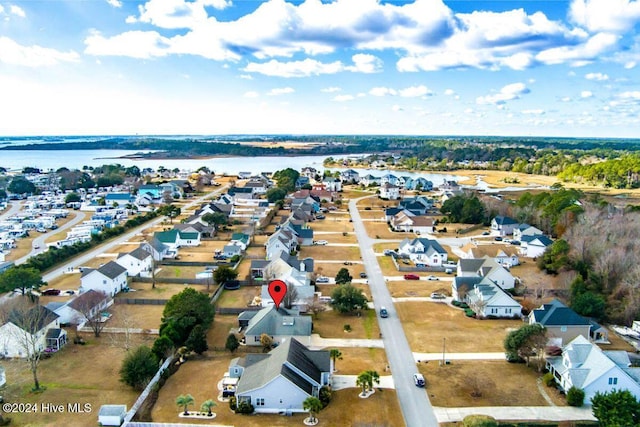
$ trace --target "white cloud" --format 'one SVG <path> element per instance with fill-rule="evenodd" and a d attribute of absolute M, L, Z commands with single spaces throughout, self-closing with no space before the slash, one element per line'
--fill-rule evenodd
<path fill-rule="evenodd" d="M 357 54 L 352 56 L 353 66 L 346 66 L 347 71 L 366 73 L 374 73 L 382 71 L 382 61 L 374 55 L 366 54 Z"/>
<path fill-rule="evenodd" d="M 10 13 L 14 15 L 19 17 L 24 18 L 26 17 L 26 13 L 25 12 L 22 8 L 16 5 L 10 5 L 9 7 Z"/>
<path fill-rule="evenodd" d="M 275 96 L 294 93 L 295 91 L 293 88 L 289 87 L 286 87 L 282 88 L 275 88 L 270 91 L 269 91 L 267 95 L 274 96 Z"/>
<path fill-rule="evenodd" d="M 577 24 L 582 26 L 593 32 L 598 32 L 605 31 L 621 34 L 632 29 L 632 28 L 640 19 L 640 2 L 636 0 L 575 0 L 570 4 L 569 15 L 570 19 Z"/>
<path fill-rule="evenodd" d="M 0 63 L 30 67 L 50 66 L 65 62 L 78 62 L 80 59 L 79 54 L 73 51 L 64 52 L 54 49 L 42 47 L 37 45 L 29 46 L 24 46 L 17 43 L 12 39 L 5 37 L 0 37 Z"/>
<path fill-rule="evenodd" d="M 624 68 L 627 69 L 632 69 L 636 66 L 636 62 L 634 61 L 629 61 L 624 64 Z"/>
<path fill-rule="evenodd" d="M 475 111 L 471 108 L 466 108 L 464 111 L 465 114 L 473 114 L 474 112 Z"/>
<path fill-rule="evenodd" d="M 113 7 L 117 8 L 121 8 L 122 6 L 122 1 L 120 0 L 106 0 L 108 4 L 112 6 Z"/>
<path fill-rule="evenodd" d="M 219 0 L 198 0 L 194 1 L 178 0 L 149 0 L 143 5 L 138 6 L 139 14 L 138 21 L 151 24 L 161 28 L 171 29 L 186 28 L 194 28 L 206 25 L 209 17 L 205 7 L 210 6 L 219 9 L 223 9 L 228 6 L 230 2 Z M 210 24 L 213 26 L 217 23 L 214 19 Z M 203 32 L 202 36 L 206 36 Z"/>
<path fill-rule="evenodd" d="M 239 77 L 242 79 L 249 80 L 253 80 L 253 76 L 248 74 L 241 74 Z"/>
<path fill-rule="evenodd" d="M 570 97 L 565 97 L 561 98 L 561 101 L 564 102 L 571 102 L 572 100 L 572 98 Z"/>
<path fill-rule="evenodd" d="M 373 87 L 369 92 L 370 95 L 378 97 L 381 97 L 389 95 L 389 96 L 393 96 L 397 95 L 397 93 L 395 89 L 384 87 Z"/>
<path fill-rule="evenodd" d="M 525 109 L 527 110 L 522 110 L 521 113 L 527 115 L 543 115 L 545 114 L 545 110 L 541 109 Z"/>
<path fill-rule="evenodd" d="M 609 80 L 609 76 L 606 74 L 601 73 L 597 72 L 598 73 L 588 73 L 584 76 L 587 80 L 604 81 Z"/>
<path fill-rule="evenodd" d="M 247 91 L 249 92 L 245 92 L 243 96 L 246 98 L 257 98 L 260 96 L 258 92 L 254 91 Z"/>
<path fill-rule="evenodd" d="M 519 99 L 521 95 L 529 93 L 530 91 L 525 85 L 524 83 L 513 83 L 503 87 L 498 93 L 477 98 L 476 101 L 477 104 L 494 104 L 499 106 L 504 104 L 508 101 L 516 99 Z"/>
<path fill-rule="evenodd" d="M 392 106 L 392 111 L 396 112 L 400 112 L 405 110 L 401 107 L 402 106 L 396 104 Z"/>
<path fill-rule="evenodd" d="M 587 39 L 584 43 L 574 46 L 565 46 L 553 47 L 542 51 L 536 55 L 536 59 L 541 62 L 548 65 L 567 63 L 567 62 L 575 66 L 583 66 L 598 58 L 598 56 L 614 48 L 619 40 L 619 36 L 611 33 L 599 33 Z"/>
<path fill-rule="evenodd" d="M 448 96 L 452 96 L 455 95 L 455 91 L 452 89 L 447 89 L 444 91 L 444 95 Z"/>
<path fill-rule="evenodd" d="M 415 97 L 428 96 L 433 95 L 433 92 L 423 85 L 415 86 L 408 87 L 404 89 L 399 90 L 400 96 L 405 97 Z"/>
<path fill-rule="evenodd" d="M 0 3 L 0 14 L 3 14 L 4 12 L 4 8 Z"/>
<path fill-rule="evenodd" d="M 593 93 L 591 91 L 585 90 L 580 92 L 580 97 L 584 99 L 593 97 Z"/>
<path fill-rule="evenodd" d="M 329 87 L 321 89 L 321 92 L 326 93 L 333 93 L 338 92 L 342 90 L 340 87 Z"/>
<path fill-rule="evenodd" d="M 333 101 L 340 102 L 346 102 L 354 100 L 354 97 L 351 95 L 338 95 L 333 98 Z"/>

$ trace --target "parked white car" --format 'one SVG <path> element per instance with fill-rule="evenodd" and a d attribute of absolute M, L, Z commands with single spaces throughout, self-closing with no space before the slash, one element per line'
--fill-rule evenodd
<path fill-rule="evenodd" d="M 314 245 L 327 245 L 328 243 L 328 241 L 324 240 L 318 240 L 313 242 Z"/>
<path fill-rule="evenodd" d="M 327 277 L 323 276 L 319 276 L 316 280 L 316 283 L 329 283 L 330 279 Z"/>

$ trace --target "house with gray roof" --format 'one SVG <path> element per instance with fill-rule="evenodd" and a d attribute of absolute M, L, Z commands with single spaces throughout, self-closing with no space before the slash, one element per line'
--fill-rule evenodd
<path fill-rule="evenodd" d="M 516 301 L 505 291 L 493 281 L 483 277 L 480 282 L 476 284 L 467 292 L 465 301 L 476 314 L 476 317 L 487 318 L 520 318 L 522 314 L 521 312 L 522 306 Z"/>
<path fill-rule="evenodd" d="M 149 276 L 153 266 L 153 258 L 150 252 L 141 247 L 139 247 L 128 253 L 120 253 L 115 261 L 117 263 L 124 267 L 127 271 L 127 276 Z"/>
<path fill-rule="evenodd" d="M 57 352 L 66 342 L 66 332 L 60 328 L 59 316 L 49 309 L 39 305 L 35 305 L 29 309 L 9 311 L 6 321 L 0 327 L 0 352 L 4 358 L 24 358 L 36 352 L 40 352 L 48 350 Z"/>
<path fill-rule="evenodd" d="M 549 338 L 550 344 L 560 347 L 570 342 L 580 335 L 589 340 L 591 336 L 592 324 L 591 320 L 580 315 L 557 299 L 553 299 L 550 303 L 544 304 L 537 309 L 532 310 L 528 318 L 529 324 L 533 324 L 537 323 L 545 327 Z M 600 329 L 598 324 L 594 329 Z M 605 333 L 600 331 L 601 334 Z"/>
<path fill-rule="evenodd" d="M 585 392 L 585 403 L 589 403 L 596 393 L 606 393 L 616 390 L 628 390 L 636 399 L 640 399 L 640 368 L 632 368 L 629 357 L 626 351 L 604 351 L 584 337 L 579 335 L 564 347 L 561 356 L 547 357 L 546 367 L 554 376 L 555 380 L 565 393 L 573 386 Z"/>
<path fill-rule="evenodd" d="M 527 257 L 534 258 L 541 256 L 545 252 L 547 248 L 553 244 L 553 242 L 550 238 L 544 235 L 539 234 L 535 235 L 523 235 L 521 238 L 521 251 L 523 255 Z"/>
<path fill-rule="evenodd" d="M 142 242 L 139 246 L 150 253 L 155 261 L 160 261 L 166 258 L 175 258 L 178 252 L 163 243 L 158 239 L 153 236 L 149 242 Z"/>
<path fill-rule="evenodd" d="M 511 289 L 515 287 L 515 279 L 508 269 L 499 264 L 495 259 L 486 256 L 482 258 L 460 258 L 457 264 L 456 274 L 460 277 L 485 277 L 491 280 L 505 290 Z"/>
<path fill-rule="evenodd" d="M 412 239 L 406 238 L 400 243 L 398 251 L 400 255 L 406 255 L 415 263 L 422 263 L 431 266 L 441 266 L 448 260 L 448 254 L 436 240 L 423 238 L 418 238 Z"/>
<path fill-rule="evenodd" d="M 101 291 L 110 296 L 113 297 L 119 292 L 128 287 L 127 276 L 127 269 L 114 261 L 110 261 L 97 269 L 86 268 L 82 273 L 81 278 L 80 294 L 91 289 L 97 291 Z"/>
<path fill-rule="evenodd" d="M 239 322 L 249 316 L 251 316 L 243 330 L 246 345 L 251 346 L 261 346 L 260 340 L 261 334 L 266 334 L 270 336 L 274 343 L 279 343 L 288 337 L 295 337 L 301 344 L 310 345 L 310 340 L 312 329 L 312 321 L 311 316 L 305 315 L 300 315 L 299 311 L 295 309 L 286 309 L 282 307 L 276 309 L 275 305 L 264 308 L 258 311 L 248 311 L 244 312 L 239 315 Z"/>
<path fill-rule="evenodd" d="M 331 373 L 331 361 L 328 350 L 310 350 L 294 338 L 287 338 L 268 354 L 248 354 L 243 358 L 238 360 L 237 366 L 243 372 L 238 382 L 235 394 L 238 404 L 246 402 L 252 405 L 257 413 L 281 413 L 286 414 L 307 412 L 303 409 L 303 401 L 309 397 L 318 397 L 321 388 L 329 384 Z"/>

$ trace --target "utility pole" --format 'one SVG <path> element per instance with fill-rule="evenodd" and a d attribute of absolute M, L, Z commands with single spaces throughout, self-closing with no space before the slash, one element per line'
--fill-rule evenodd
<path fill-rule="evenodd" d="M 443 338 L 443 352 L 442 361 L 442 365 L 443 367 L 446 363 L 445 356 L 446 342 L 446 338 L 447 337 Z"/>

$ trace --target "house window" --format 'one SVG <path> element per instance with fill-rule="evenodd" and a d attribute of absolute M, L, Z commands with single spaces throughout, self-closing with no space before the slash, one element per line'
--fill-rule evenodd
<path fill-rule="evenodd" d="M 103 280 L 103 284 L 106 284 L 108 282 L 105 280 Z"/>
<path fill-rule="evenodd" d="M 496 314 L 498 313 L 498 309 L 496 308 L 491 308 L 491 314 Z"/>
<path fill-rule="evenodd" d="M 506 314 L 510 314 L 512 313 L 512 309 L 510 308 L 506 308 L 505 311 Z"/>
<path fill-rule="evenodd" d="M 263 406 L 265 405 L 264 398 L 257 398 L 256 401 L 256 406 Z"/>
<path fill-rule="evenodd" d="M 567 326 L 562 326 L 561 328 L 561 332 L 567 332 Z"/>
<path fill-rule="evenodd" d="M 609 377 L 608 380 L 608 384 L 611 385 L 617 385 L 618 379 L 617 377 Z"/>

